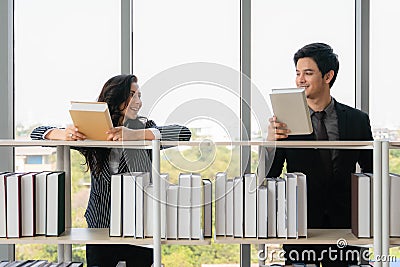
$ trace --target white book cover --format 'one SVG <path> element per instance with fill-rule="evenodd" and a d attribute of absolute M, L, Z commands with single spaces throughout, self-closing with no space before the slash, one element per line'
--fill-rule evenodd
<path fill-rule="evenodd" d="M 28 173 L 22 176 L 21 177 L 21 235 L 24 236 L 31 236 L 31 237 L 35 235 L 35 216 L 36 210 L 35 201 L 35 175 L 38 173 L 31 172 L 33 173 Z"/>
<path fill-rule="evenodd" d="M 300 172 L 294 172 L 297 176 L 297 186 L 298 192 L 297 196 L 298 216 L 298 236 L 301 237 L 307 237 L 307 227 L 308 229 L 307 222 L 307 179 L 305 174 Z"/>
<path fill-rule="evenodd" d="M 241 177 L 238 177 L 234 178 L 234 183 L 233 187 L 234 187 L 233 193 L 234 203 L 234 237 L 243 237 L 243 206 L 244 202 L 243 183 L 243 178 Z"/>
<path fill-rule="evenodd" d="M 277 237 L 280 238 L 286 238 L 287 236 L 287 228 L 286 207 L 286 184 L 284 179 L 279 178 L 275 181 L 277 181 L 276 185 L 277 203 Z"/>
<path fill-rule="evenodd" d="M 204 217 L 203 215 L 204 221 L 204 237 L 209 238 L 213 237 L 212 236 L 212 184 L 210 180 L 208 179 L 203 179 L 204 199 Z"/>
<path fill-rule="evenodd" d="M 286 182 L 286 206 L 287 228 L 287 237 L 290 238 L 298 238 L 298 225 L 297 202 L 297 175 L 293 173 L 285 173 L 284 178 Z"/>
<path fill-rule="evenodd" d="M 145 187 L 144 207 L 145 216 L 144 233 L 145 237 L 153 237 L 153 205 L 154 197 L 153 190 L 153 186 L 154 185 L 150 184 L 149 185 Z"/>
<path fill-rule="evenodd" d="M 277 197 L 276 194 L 276 179 L 272 178 L 267 178 L 268 198 L 268 216 L 267 214 L 268 220 L 268 230 L 267 228 L 268 237 L 277 237 L 276 232 L 277 228 L 276 215 L 277 217 L 276 210 Z"/>
<path fill-rule="evenodd" d="M 13 174 L 6 177 L 6 205 L 7 209 L 6 214 L 6 220 L 7 238 L 17 238 L 21 237 L 21 218 L 20 205 L 21 207 L 20 198 L 21 174 Z"/>
<path fill-rule="evenodd" d="M 122 236 L 129 237 L 135 237 L 136 235 L 135 229 L 136 221 L 136 180 L 136 173 L 132 173 L 128 172 L 122 174 L 122 215 Z"/>
<path fill-rule="evenodd" d="M 35 187 L 36 193 L 35 192 L 36 202 L 36 235 L 45 235 L 46 233 L 46 211 L 47 201 L 46 197 L 47 179 L 47 175 L 51 173 L 50 171 L 43 171 L 45 172 L 41 172 L 36 175 L 36 183 Z"/>
<path fill-rule="evenodd" d="M 110 224 L 109 235 L 112 236 L 118 237 L 122 236 L 122 183 L 123 175 L 121 174 L 115 174 L 111 176 L 111 197 L 110 220 Z"/>
<path fill-rule="evenodd" d="M 358 211 L 359 233 L 359 237 L 364 237 L 369 238 L 371 237 L 370 226 L 371 216 L 370 212 L 371 206 L 370 198 L 371 184 L 370 177 L 366 176 L 359 176 L 358 183 L 358 202 L 359 206 Z"/>
<path fill-rule="evenodd" d="M 226 234 L 226 228 L 225 230 L 226 224 L 225 217 L 226 211 L 225 213 L 226 205 L 226 188 L 227 174 L 224 172 L 219 172 L 216 174 L 215 185 L 215 210 L 216 208 L 215 215 L 215 227 L 216 235 L 219 236 L 225 236 Z"/>
<path fill-rule="evenodd" d="M 6 224 L 6 177 L 8 173 L 1 173 L 0 176 L 0 238 L 5 238 L 7 233 Z"/>
<path fill-rule="evenodd" d="M 244 237 L 257 237 L 257 177 L 253 172 L 252 174 L 245 174 L 244 179 L 244 197 L 245 195 L 244 202 Z"/>
<path fill-rule="evenodd" d="M 268 236 L 268 190 L 267 186 L 262 185 L 258 187 L 258 207 L 257 212 L 258 210 L 258 217 L 257 215 L 258 221 L 258 226 L 257 237 L 260 238 L 267 238 Z"/>
<path fill-rule="evenodd" d="M 270 98 L 273 112 L 279 122 L 286 123 L 287 127 L 292 131 L 288 135 L 310 134 L 313 130 L 309 110 L 306 99 L 305 92 L 304 88 L 283 88 L 281 89 L 272 89 L 272 93 L 270 94 Z"/>
<path fill-rule="evenodd" d="M 178 237 L 178 231 L 177 227 L 178 223 L 178 192 L 179 186 L 177 185 L 171 184 L 168 186 L 167 193 L 167 203 L 166 216 L 167 222 L 166 227 L 167 225 L 166 231 L 167 239 L 177 239 Z"/>
<path fill-rule="evenodd" d="M 204 239 L 203 232 L 204 230 L 203 225 L 203 221 L 204 197 L 203 182 L 201 176 L 198 174 L 193 173 L 191 181 L 191 199 L 192 197 L 191 206 L 191 238 L 196 239 Z"/>
<path fill-rule="evenodd" d="M 164 173 L 160 174 L 160 193 L 161 215 L 160 213 L 161 219 L 161 238 L 166 238 L 166 211 L 167 195 L 167 191 L 169 183 L 169 174 L 167 173 Z"/>
<path fill-rule="evenodd" d="M 145 214 L 144 209 L 144 189 L 150 182 L 150 177 L 149 173 L 146 172 L 136 176 L 136 237 L 139 238 L 144 238 L 144 218 Z"/>
<path fill-rule="evenodd" d="M 191 239 L 191 204 L 192 199 L 191 192 L 191 184 L 192 174 L 180 174 L 179 177 L 178 201 L 178 239 Z"/>
<path fill-rule="evenodd" d="M 46 236 L 57 236 L 65 231 L 65 172 L 53 172 L 47 175 L 46 200 L 47 200 L 46 213 Z"/>
<path fill-rule="evenodd" d="M 233 224 L 234 220 L 233 209 L 233 179 L 228 179 L 226 183 L 226 236 L 233 236 Z"/>
<path fill-rule="evenodd" d="M 400 210 L 398 206 L 400 202 L 400 176 L 397 174 L 390 173 L 390 205 L 389 203 L 390 211 L 390 237 L 400 237 Z"/>

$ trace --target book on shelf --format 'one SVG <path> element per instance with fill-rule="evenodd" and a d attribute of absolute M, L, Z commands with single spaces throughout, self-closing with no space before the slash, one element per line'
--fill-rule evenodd
<path fill-rule="evenodd" d="M 257 237 L 260 238 L 267 238 L 268 236 L 268 190 L 267 186 L 263 185 L 260 185 L 257 189 L 258 191 L 257 196 L 258 194 L 257 203 L 258 201 L 257 210 L 258 213 L 257 216 L 258 221 L 257 226 Z"/>
<path fill-rule="evenodd" d="M 208 179 L 203 179 L 204 200 L 204 225 L 203 230 L 204 228 L 204 237 L 209 238 L 213 237 L 212 236 L 212 182 Z"/>
<path fill-rule="evenodd" d="M 397 205 L 399 205 L 400 201 L 400 174 L 391 173 L 389 174 L 390 180 L 390 194 L 389 207 L 390 211 L 389 212 L 390 226 L 389 233 L 390 237 L 400 237 L 400 210 Z"/>
<path fill-rule="evenodd" d="M 34 236 L 36 231 L 36 183 L 36 172 L 31 172 L 21 176 L 21 236 Z"/>
<path fill-rule="evenodd" d="M 166 224 L 167 228 L 166 229 L 166 238 L 169 239 L 177 239 L 178 237 L 178 232 L 177 228 L 178 222 L 178 190 L 179 186 L 174 184 L 170 184 L 167 189 L 167 196 L 166 217 L 167 222 Z"/>
<path fill-rule="evenodd" d="M 178 184 L 179 184 L 178 195 L 178 239 L 191 239 L 191 224 L 190 226 L 191 218 L 191 199 L 192 201 L 191 192 L 191 178 L 192 180 L 191 174 L 185 174 L 180 174 Z"/>
<path fill-rule="evenodd" d="M 285 180 L 281 178 L 277 178 L 276 183 L 276 187 L 277 205 L 276 209 L 277 227 L 277 237 L 280 238 L 286 238 L 287 236 L 287 227 L 286 206 L 286 182 Z"/>
<path fill-rule="evenodd" d="M 36 201 L 36 206 L 35 231 L 36 235 L 45 235 L 46 233 L 46 213 L 47 207 L 46 209 L 47 203 L 46 197 L 47 185 L 47 175 L 51 173 L 50 171 L 44 171 L 37 174 L 36 173 L 35 182 L 35 186 L 36 192 L 35 196 L 36 198 L 35 203 Z"/>
<path fill-rule="evenodd" d="M 369 176 L 363 173 L 353 173 L 351 179 L 351 220 L 352 232 L 356 237 L 361 238 L 371 238 L 371 212 L 370 214 L 371 206 L 371 180 Z"/>
<path fill-rule="evenodd" d="M 243 178 L 241 177 L 235 177 L 233 186 L 234 209 L 233 214 L 234 212 L 234 223 L 233 227 L 234 231 L 234 237 L 238 237 L 241 238 L 244 236 L 243 233 L 244 227 L 243 229 L 244 215 L 244 203 L 243 199 L 244 195 L 244 191 Z"/>
<path fill-rule="evenodd" d="M 298 221 L 297 223 L 298 217 L 297 206 L 298 202 L 297 197 L 298 196 L 297 191 L 297 177 L 298 176 L 293 173 L 285 173 L 284 176 L 285 181 L 286 185 L 286 209 L 287 231 L 287 237 L 290 238 L 297 238 L 298 236 Z"/>
<path fill-rule="evenodd" d="M 144 197 L 144 206 L 143 210 L 145 214 L 145 218 L 144 231 L 144 236 L 147 237 L 153 237 L 153 204 L 155 200 L 153 190 L 154 192 L 153 184 L 150 184 L 145 187 L 144 192 L 145 192 Z"/>
<path fill-rule="evenodd" d="M 244 188 L 244 237 L 257 237 L 257 177 L 255 173 L 244 174 L 243 184 Z"/>
<path fill-rule="evenodd" d="M 7 236 L 6 221 L 6 209 L 7 211 L 6 202 L 6 176 L 10 173 L 6 172 L 2 172 L 1 174 L 0 172 L 0 238 L 4 238 Z"/>
<path fill-rule="evenodd" d="M 266 180 L 268 192 L 267 196 L 268 198 L 267 202 L 268 204 L 268 215 L 267 213 L 268 221 L 268 227 L 267 231 L 268 237 L 273 237 L 271 238 L 277 237 L 277 233 L 276 210 L 277 199 L 276 194 L 276 179 L 274 178 L 267 178 Z"/>
<path fill-rule="evenodd" d="M 270 96 L 273 112 L 279 122 L 286 123 L 287 127 L 291 131 L 288 135 L 293 135 L 310 134 L 313 130 L 311 121 L 309 108 L 307 104 L 304 88 L 284 88 L 280 89 L 272 89 Z"/>
<path fill-rule="evenodd" d="M 14 173 L 6 176 L 5 181 L 6 181 L 5 185 L 6 193 L 6 223 L 7 235 L 6 233 L 7 238 L 21 238 L 21 176 L 24 174 L 18 173 Z"/>
<path fill-rule="evenodd" d="M 84 134 L 89 140 L 107 140 L 107 136 L 106 132 L 113 127 L 112 122 L 107 103 L 103 102 L 87 102 L 71 101 L 71 106 L 69 112 L 74 125 L 78 128 L 80 132 Z"/>
<path fill-rule="evenodd" d="M 160 176 L 160 206 L 161 206 L 160 210 L 161 214 L 160 213 L 161 219 L 161 238 L 166 238 L 166 222 L 167 224 L 166 216 L 166 212 L 167 204 L 166 206 L 167 200 L 167 191 L 169 183 L 169 174 L 167 173 L 161 173 Z"/>
<path fill-rule="evenodd" d="M 190 228 L 191 226 L 190 238 L 195 239 L 201 239 L 205 236 L 203 236 L 204 227 L 203 229 L 204 223 L 203 224 L 204 216 L 204 194 L 202 177 L 196 173 L 191 174 L 191 207 L 190 211 L 191 213 Z"/>
<path fill-rule="evenodd" d="M 233 202 L 233 179 L 228 179 L 226 182 L 226 192 L 225 196 L 226 208 L 226 233 L 225 231 L 226 236 L 233 236 L 233 224 L 234 220 L 233 209 L 234 211 Z"/>
<path fill-rule="evenodd" d="M 216 236 L 225 236 L 226 234 L 226 224 L 225 219 L 226 209 L 226 205 L 225 201 L 226 197 L 226 190 L 227 174 L 224 172 L 219 172 L 216 174 L 215 183 L 215 207 L 216 211 L 215 212 L 215 226 Z"/>
<path fill-rule="evenodd" d="M 142 173 L 136 175 L 136 226 L 136 230 L 135 230 L 137 239 L 138 238 L 144 238 L 144 225 L 145 219 L 144 200 L 145 194 L 144 190 L 150 183 L 150 173 L 146 172 L 142 172 Z"/>
<path fill-rule="evenodd" d="M 121 210 L 122 203 L 122 199 L 123 187 L 122 189 L 123 181 L 123 174 L 115 174 L 111 176 L 111 200 L 110 215 L 110 219 L 109 236 L 114 237 L 120 237 L 122 234 L 122 208 Z"/>
<path fill-rule="evenodd" d="M 135 206 L 136 198 L 136 173 L 132 173 L 128 172 L 122 174 L 122 204 L 121 202 L 122 208 L 122 236 L 127 237 L 136 237 L 136 204 Z M 115 200 L 112 197 L 111 201 Z"/>
<path fill-rule="evenodd" d="M 307 237 L 307 227 L 308 229 L 307 222 L 307 178 L 305 174 L 300 172 L 294 172 L 294 173 L 297 177 L 297 207 L 298 211 L 297 212 L 298 216 L 297 220 L 298 224 L 298 236 L 301 237 Z"/>
<path fill-rule="evenodd" d="M 47 175 L 47 183 L 46 190 L 47 188 L 46 197 L 47 202 L 46 211 L 46 236 L 58 236 L 65 231 L 65 172 L 61 171 L 57 172 L 53 172 Z"/>

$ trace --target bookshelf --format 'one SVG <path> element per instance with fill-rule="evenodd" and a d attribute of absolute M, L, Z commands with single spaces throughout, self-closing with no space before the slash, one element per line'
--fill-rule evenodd
<path fill-rule="evenodd" d="M 374 141 L 280 141 L 276 142 L 260 141 L 241 141 L 223 142 L 201 141 L 133 141 L 61 141 L 43 140 L 39 141 L 23 140 L 8 140 L 0 140 L 0 146 L 16 147 L 23 146 L 42 146 L 57 147 L 57 170 L 65 170 L 66 178 L 66 210 L 66 232 L 58 237 L 30 237 L 14 239 L 0 239 L 0 244 L 27 244 L 34 243 L 58 245 L 58 261 L 67 261 L 72 259 L 72 244 L 120 244 L 153 245 L 154 251 L 154 267 L 161 266 L 161 244 L 188 245 L 209 245 L 211 240 L 161 240 L 160 209 L 160 202 L 154 201 L 154 213 L 153 238 L 139 239 L 119 237 L 109 237 L 107 229 L 71 228 L 71 191 L 70 146 L 79 147 L 115 147 L 135 149 L 152 149 L 153 165 L 152 173 L 154 188 L 154 196 L 159 198 L 160 190 L 160 180 L 154 178 L 159 177 L 160 167 L 160 145 L 171 146 L 197 146 L 201 145 L 220 146 L 246 146 L 296 148 L 362 149 L 374 149 L 374 178 L 373 185 L 374 201 L 373 205 L 374 213 L 374 239 L 359 239 L 354 236 L 349 229 L 308 229 L 308 238 L 290 239 L 273 238 L 269 239 L 218 237 L 214 238 L 216 243 L 227 244 L 282 244 L 286 243 L 297 244 L 335 244 L 338 239 L 343 238 L 351 245 L 369 245 L 373 244 L 375 255 L 389 255 L 388 209 L 389 201 L 387 196 L 389 191 L 388 174 L 388 162 L 389 148 L 400 148 L 400 142 Z M 393 239 L 389 242 L 395 245 L 400 245 L 400 239 Z M 388 263 L 376 262 L 375 267 L 387 266 Z"/>

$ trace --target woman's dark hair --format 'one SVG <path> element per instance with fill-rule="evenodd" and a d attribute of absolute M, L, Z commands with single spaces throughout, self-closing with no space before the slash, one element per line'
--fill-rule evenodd
<path fill-rule="evenodd" d="M 109 79 L 104 85 L 97 100 L 99 102 L 107 102 L 113 124 L 114 127 L 121 126 L 124 118 L 122 112 L 129 104 L 128 100 L 130 95 L 132 83 L 137 83 L 137 77 L 133 75 L 119 75 Z M 86 164 L 96 176 L 100 174 L 105 164 L 108 164 L 108 158 L 110 153 L 110 149 L 106 148 L 94 148 L 86 150 L 82 151 L 82 153 L 86 159 Z"/>
<path fill-rule="evenodd" d="M 322 77 L 331 70 L 335 71 L 334 72 L 334 76 L 330 82 L 330 88 L 332 87 L 336 79 L 339 68 L 339 64 L 338 57 L 334 52 L 333 54 L 333 49 L 329 45 L 322 43 L 313 43 L 305 46 L 297 51 L 294 56 L 294 62 L 296 66 L 298 61 L 301 57 L 302 58 L 308 57 L 313 59 L 316 63 L 318 67 L 322 74 Z"/>

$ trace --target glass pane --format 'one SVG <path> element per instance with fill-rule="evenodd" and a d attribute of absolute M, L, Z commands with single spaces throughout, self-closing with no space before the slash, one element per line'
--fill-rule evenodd
<path fill-rule="evenodd" d="M 337 79 L 331 90 L 331 95 L 339 101 L 354 107 L 355 99 L 355 12 L 354 1 L 340 0 L 333 2 L 329 1 L 311 0 L 298 1 L 294 0 L 274 1 L 254 0 L 252 4 L 252 80 L 262 92 L 269 102 L 269 94 L 273 88 L 295 87 L 295 67 L 293 61 L 294 53 L 300 48 L 309 43 L 319 42 L 328 43 L 339 57 L 340 65 Z M 340 19 L 337 18 L 340 13 Z"/>
<path fill-rule="evenodd" d="M 29 134 L 36 125 L 52 125 L 60 127 L 64 127 L 71 122 L 68 111 L 70 100 L 85 101 L 95 101 L 105 81 L 112 76 L 120 73 L 120 12 L 120 2 L 112 0 L 56 0 L 19 0 L 14 2 L 15 10 L 14 22 L 15 38 L 15 114 L 16 138 L 23 139 L 29 139 Z M 85 170 L 83 157 L 77 152 L 73 150 L 71 154 L 72 190 L 72 227 L 87 227 L 83 215 L 86 208 L 89 190 L 88 181 L 88 174 Z M 52 170 L 56 168 L 55 148 L 28 147 L 30 148 L 16 148 L 16 171 L 35 171 Z M 53 262 L 57 260 L 57 246 L 43 245 L 17 245 L 16 255 L 17 259 L 31 259 L 42 258 Z M 85 256 L 84 246 L 75 246 L 73 255 L 75 260 L 84 261 Z"/>
<path fill-rule="evenodd" d="M 400 19 L 397 12 L 400 7 L 400 2 L 393 0 L 387 0 L 383 1 L 371 1 L 370 36 L 370 112 L 371 122 L 375 137 L 379 137 L 388 138 L 392 140 L 399 140 L 400 118 L 398 115 L 398 100 L 400 95 L 397 86 L 397 69 L 400 59 L 400 55 L 394 51 L 400 46 L 400 40 L 395 32 L 397 32 Z"/>
<path fill-rule="evenodd" d="M 188 126 L 192 131 L 192 140 L 210 139 L 214 141 L 239 140 L 240 111 L 239 90 L 240 48 L 240 16 L 239 12 L 240 2 L 226 0 L 218 1 L 206 0 L 201 2 L 172 0 L 173 1 L 152 0 L 150 1 L 134 1 L 133 28 L 134 35 L 133 56 L 134 72 L 138 77 L 141 88 L 143 101 L 142 114 L 153 120 L 159 125 L 178 123 Z M 215 174 L 217 169 L 221 171 L 227 170 L 231 176 L 238 175 L 239 169 L 232 162 L 238 162 L 238 149 L 232 148 L 227 148 L 223 156 L 215 151 L 201 151 L 197 148 L 188 148 L 182 154 L 191 167 L 176 166 L 175 162 L 162 164 L 162 170 L 173 172 L 170 177 L 174 177 L 180 172 L 198 172 L 208 177 Z M 206 159 L 202 158 L 205 154 L 213 156 Z M 171 149 L 164 153 L 176 153 Z M 227 156 L 228 160 L 220 159 Z M 172 157 L 168 155 L 163 159 Z"/>

